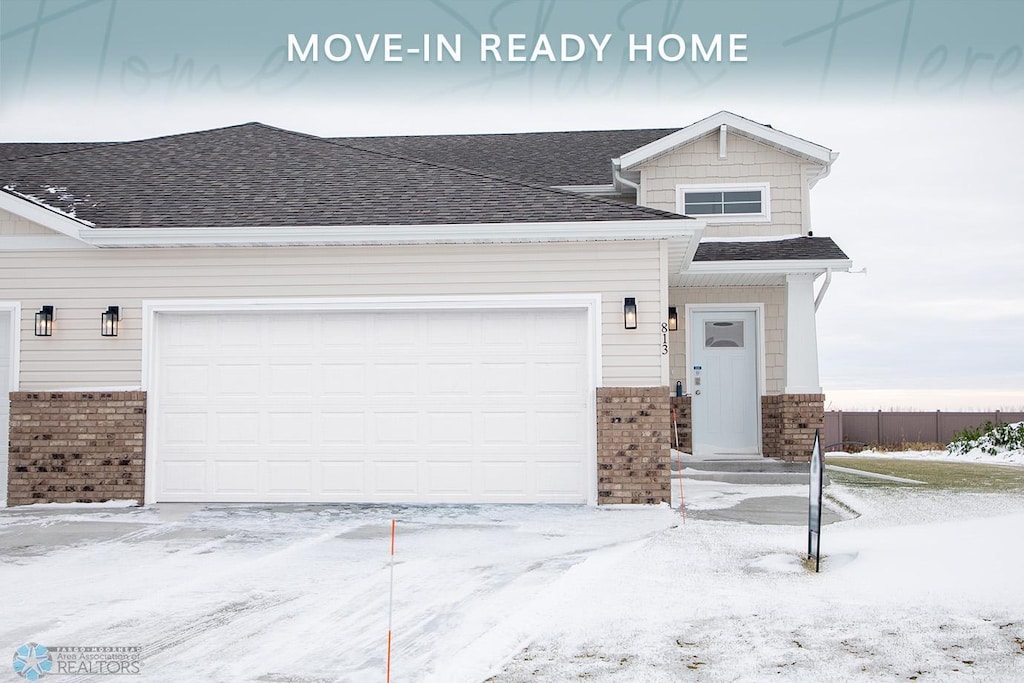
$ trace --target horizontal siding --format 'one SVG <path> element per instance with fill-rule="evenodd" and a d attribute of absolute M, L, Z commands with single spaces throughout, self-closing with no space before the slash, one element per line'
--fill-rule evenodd
<path fill-rule="evenodd" d="M 0 253 L 0 301 L 21 301 L 21 389 L 28 390 L 141 385 L 142 301 L 161 299 L 283 298 L 601 293 L 604 385 L 612 386 L 653 386 L 662 384 L 658 329 L 661 321 L 660 248 L 656 241 L 587 244 L 396 247 L 195 248 L 183 249 L 98 249 L 63 251 L 9 252 Z M 33 314 L 45 303 L 56 307 L 53 337 L 40 339 L 33 335 Z M 121 306 L 122 321 L 117 338 L 99 337 L 100 313 L 111 305 Z M 624 331 L 621 300 L 628 296 L 638 298 L 639 330 Z"/>
<path fill-rule="evenodd" d="M 719 146 L 717 131 L 668 152 L 641 165 L 642 205 L 676 212 L 676 186 L 682 184 L 717 184 L 767 182 L 770 186 L 771 206 L 771 223 L 733 223 L 707 226 L 705 237 L 765 236 L 804 233 L 809 221 L 804 205 L 806 194 L 804 176 L 807 168 L 818 168 L 816 165 L 730 130 L 728 134 L 728 155 L 724 160 L 718 158 Z"/>
<path fill-rule="evenodd" d="M 0 236 L 46 235 L 51 235 L 55 234 L 53 231 L 38 225 L 21 217 L 7 211 L 0 209 Z"/>
<path fill-rule="evenodd" d="M 677 307 L 679 318 L 678 331 L 670 333 L 671 350 L 670 355 L 671 388 L 679 380 L 683 381 L 684 391 L 688 391 L 686 372 L 686 326 L 685 305 L 690 304 L 723 303 L 764 303 L 765 353 L 766 389 L 768 394 L 782 393 L 784 384 L 785 287 L 769 287 L 669 288 L 670 305 Z"/>

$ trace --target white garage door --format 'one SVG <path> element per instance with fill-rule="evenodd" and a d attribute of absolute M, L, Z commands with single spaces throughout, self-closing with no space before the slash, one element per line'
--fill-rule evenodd
<path fill-rule="evenodd" d="M 157 501 L 585 502 L 592 460 L 587 437 L 593 418 L 590 401 L 585 310 L 537 310 L 360 312 L 161 313 L 157 317 L 157 368 L 150 396 L 156 396 L 155 493 Z"/>

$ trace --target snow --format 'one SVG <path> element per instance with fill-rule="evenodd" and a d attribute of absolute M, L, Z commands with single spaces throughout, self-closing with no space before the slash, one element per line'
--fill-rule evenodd
<path fill-rule="evenodd" d="M 141 645 L 144 681 L 381 681 L 384 675 L 391 518 L 399 520 L 394 571 L 393 680 L 430 682 L 613 681 L 908 680 L 1024 680 L 1024 592 L 1019 589 L 1024 501 L 1019 495 L 956 493 L 880 486 L 847 488 L 832 484 L 826 492 L 861 516 L 822 528 L 822 573 L 809 573 L 802 565 L 806 528 L 686 519 L 670 507 L 466 506 L 167 505 L 124 509 L 13 508 L 0 512 L 0 584 L 7 586 L 0 637 L 12 649 L 24 642 L 58 645 Z M 761 486 L 685 481 L 684 492 L 691 507 L 722 506 L 747 498 L 808 492 L 805 486 Z"/>
<path fill-rule="evenodd" d="M 137 507 L 139 503 L 135 500 L 121 500 L 114 499 L 106 501 L 89 503 L 38 503 L 25 506 L 19 509 L 44 510 L 94 510 L 116 508 Z"/>
<path fill-rule="evenodd" d="M 89 227 L 95 227 L 95 223 L 76 217 L 75 207 L 89 202 L 91 198 L 87 195 L 83 198 L 76 197 L 65 188 L 46 185 L 41 186 L 42 191 L 49 195 L 58 195 L 56 199 L 70 205 L 69 209 L 58 207 L 48 203 L 48 198 L 40 198 L 31 194 L 17 191 L 14 185 L 5 185 L 0 189 L 52 211 L 73 219 Z"/>

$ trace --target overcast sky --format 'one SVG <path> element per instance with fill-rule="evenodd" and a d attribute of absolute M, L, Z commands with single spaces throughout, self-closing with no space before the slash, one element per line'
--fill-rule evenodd
<path fill-rule="evenodd" d="M 779 12 L 813 7 L 825 16 L 858 7 L 890 6 L 902 14 L 890 18 L 901 64 L 917 59 L 918 89 L 924 76 L 942 75 L 948 87 L 932 93 L 908 92 L 889 62 L 868 69 L 852 50 L 878 36 L 870 25 L 853 25 L 832 36 L 824 71 L 786 63 L 780 87 L 771 87 L 772 55 L 804 65 L 787 52 L 770 52 L 741 77 L 729 79 L 741 65 L 715 66 L 716 72 L 646 70 L 645 78 L 587 83 L 538 79 L 531 64 L 454 81 L 447 72 L 401 70 L 403 65 L 386 65 L 368 81 L 325 80 L 323 69 L 304 81 L 286 67 L 274 73 L 278 88 L 243 80 L 230 87 L 231 67 L 248 68 L 255 63 L 240 50 L 217 54 L 222 80 L 188 79 L 182 65 L 191 55 L 201 75 L 207 34 L 185 26 L 144 69 L 130 60 L 150 55 L 135 41 L 118 53 L 118 32 L 108 33 L 93 77 L 73 76 L 83 53 L 64 53 L 53 22 L 34 34 L 23 29 L 28 15 L 10 11 L 20 0 L 5 0 L 0 11 L 0 141 L 129 139 L 255 121 L 323 135 L 402 134 L 661 127 L 681 127 L 724 108 L 840 152 L 832 173 L 811 192 L 814 233 L 832 236 L 866 274 L 837 274 L 817 316 L 822 380 L 831 409 L 1024 409 L 1024 175 L 1024 72 L 1018 39 L 991 37 L 990 59 L 972 63 L 966 46 L 951 41 L 946 33 L 964 21 L 957 13 L 928 15 L 928 4 L 911 16 L 914 3 L 777 3 Z M 434 30 L 456 32 L 473 19 L 465 3 L 447 3 L 465 11 L 460 19 L 436 11 L 443 3 L 432 1 Z M 117 26 L 116 4 L 95 0 L 97 26 Z M 197 17 L 208 7 L 232 5 L 222 0 L 210 3 L 178 3 L 176 16 Z M 276 10 L 291 6 L 312 22 L 322 3 L 262 3 Z M 599 3 L 598 8 L 635 6 L 667 12 L 679 4 L 653 0 L 647 3 Z M 581 3 L 529 1 L 517 6 L 580 12 Z M 801 33 L 789 28 L 776 44 L 801 46 Z M 772 4 L 718 3 L 717 7 L 755 7 L 762 11 Z M 679 93 L 665 77 L 668 72 L 681 78 Z M 621 12 L 608 30 L 619 38 Z M 75 5 L 49 0 L 50 11 Z M 29 78 L 46 67 L 48 78 Z M 660 17 L 662 27 L 680 19 Z M 820 24 L 807 20 L 809 35 Z M 965 10 L 971 3 L 946 3 Z M 639 30 L 652 30 L 635 17 Z M 997 88 L 997 75 L 1010 85 Z M 481 2 L 472 7 L 509 5 Z"/>

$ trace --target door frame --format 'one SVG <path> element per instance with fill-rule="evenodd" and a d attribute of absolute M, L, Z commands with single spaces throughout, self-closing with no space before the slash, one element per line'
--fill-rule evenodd
<path fill-rule="evenodd" d="M 2 301 L 0 305 L 0 315 L 7 314 L 9 322 L 9 333 L 6 341 L 9 346 L 8 373 L 8 385 L 3 389 L 4 393 L 3 400 L 9 401 L 9 393 L 18 391 L 20 383 L 20 354 L 21 302 Z M 0 508 L 7 499 L 9 483 L 8 474 L 10 451 L 9 431 L 10 427 L 9 412 L 5 428 L 5 432 L 8 436 L 4 445 L 3 470 L 1 478 L 4 490 L 0 491 Z"/>
<path fill-rule="evenodd" d="M 692 398 L 694 383 L 692 358 L 695 347 L 695 328 L 693 320 L 695 313 L 721 313 L 725 314 L 741 312 L 745 313 L 752 312 L 755 318 L 756 343 L 755 348 L 756 387 L 759 394 L 755 397 L 757 448 L 758 452 L 763 455 L 763 426 L 761 397 L 766 394 L 765 349 L 765 303 L 704 303 L 704 304 L 685 304 L 686 336 L 686 352 L 685 356 L 686 368 L 687 390 Z M 697 435 L 696 424 L 694 419 L 692 449 L 696 452 Z"/>
<path fill-rule="evenodd" d="M 158 381 L 159 339 L 159 313 L 188 313 L 221 312 L 225 313 L 293 311 L 306 312 L 327 311 L 366 312 L 439 310 L 568 309 L 584 310 L 587 319 L 588 413 L 596 417 L 596 388 L 603 385 L 602 330 L 602 297 L 600 293 L 560 294 L 368 297 L 147 300 L 142 301 L 142 389 L 147 395 L 144 504 L 155 504 L 158 451 L 156 447 L 159 424 L 159 398 L 152 386 Z M 595 419 L 590 420 L 586 440 L 588 463 L 585 482 L 587 505 L 597 505 L 597 432 Z"/>

